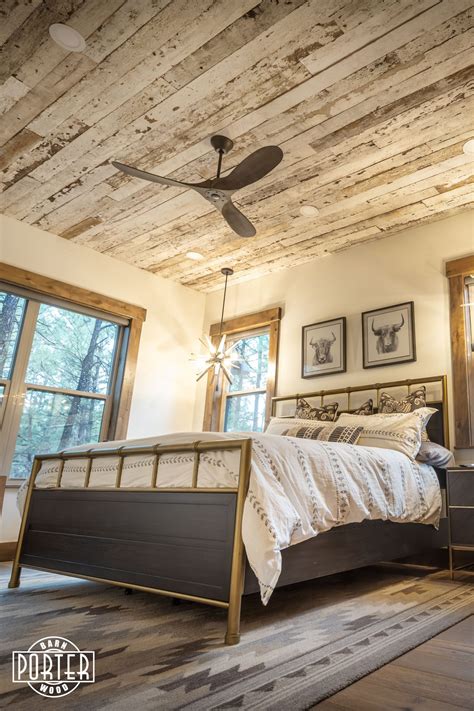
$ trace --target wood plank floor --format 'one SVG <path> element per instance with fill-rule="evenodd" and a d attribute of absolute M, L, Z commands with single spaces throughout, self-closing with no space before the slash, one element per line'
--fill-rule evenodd
<path fill-rule="evenodd" d="M 411 651 L 398 658 L 331 697 L 313 707 L 319 711 L 439 711 L 466 709 L 470 711 L 474 710 L 474 617 L 471 616 Z"/>

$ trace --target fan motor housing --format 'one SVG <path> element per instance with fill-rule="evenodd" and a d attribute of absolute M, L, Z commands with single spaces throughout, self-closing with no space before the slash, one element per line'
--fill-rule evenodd
<path fill-rule="evenodd" d="M 215 151 L 223 154 L 227 154 L 232 149 L 234 144 L 232 140 L 226 136 L 220 135 L 213 135 L 210 140 L 211 144 Z"/>
<path fill-rule="evenodd" d="M 216 207 L 223 206 L 227 202 L 229 198 L 227 194 L 222 191 L 218 190 L 212 189 L 207 190 L 203 193 L 203 197 Z"/>

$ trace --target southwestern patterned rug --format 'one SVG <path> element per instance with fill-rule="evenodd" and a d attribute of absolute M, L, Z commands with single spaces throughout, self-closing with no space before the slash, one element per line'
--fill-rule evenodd
<path fill-rule="evenodd" d="M 21 589 L 5 590 L 9 570 L 4 564 L 1 569 L 1 608 L 0 707 L 18 710 L 53 706 L 57 709 L 128 711 L 135 709 L 207 711 L 214 709 L 306 709 L 473 613 L 474 588 L 465 581 L 450 581 L 445 572 L 432 574 L 393 566 L 368 568 L 276 591 L 267 609 L 262 607 L 256 595 L 244 600 L 241 645 L 224 647 L 225 611 L 189 603 L 174 606 L 169 599 L 139 592 L 127 597 L 121 589 L 33 571 L 23 571 Z M 12 651 L 27 649 L 33 642 L 50 634 L 68 638 L 80 648 L 96 651 L 96 683 L 83 685 L 68 696 L 51 702 L 34 693 L 28 686 L 11 683 Z"/>

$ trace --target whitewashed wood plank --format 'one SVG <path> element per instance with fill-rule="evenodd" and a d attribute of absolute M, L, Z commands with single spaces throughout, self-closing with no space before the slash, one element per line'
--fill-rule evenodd
<path fill-rule="evenodd" d="M 405 52 L 406 67 L 392 63 L 373 64 L 363 69 L 369 73 L 359 72 L 360 78 L 353 74 L 349 79 L 339 82 L 326 93 L 327 97 L 319 100 L 319 104 L 307 101 L 286 113 L 277 115 L 274 119 L 264 123 L 241 139 L 230 156 L 231 166 L 243 158 L 241 146 L 248 152 L 252 139 L 254 147 L 265 141 L 280 144 L 285 143 L 285 161 L 277 171 L 284 170 L 289 158 L 293 159 L 298 152 L 300 145 L 303 150 L 308 147 L 301 141 L 297 140 L 290 144 L 285 141 L 316 123 L 324 121 L 328 117 L 361 102 L 365 98 L 378 93 L 386 99 L 388 89 L 448 57 L 453 57 L 458 52 L 471 46 L 473 38 L 462 36 L 446 40 L 452 36 L 456 28 L 452 27 L 448 22 L 440 30 L 429 33 L 430 39 L 428 46 L 437 42 L 442 45 L 419 57 L 418 43 L 411 43 L 409 52 Z M 457 22 L 457 30 L 461 31 L 472 25 L 472 19 L 468 15 Z M 276 172 L 258 185 L 275 181 Z M 381 83 L 376 80 L 378 71 L 383 74 Z M 308 112 L 309 119 L 306 123 L 304 111 Z M 193 161 L 197 168 L 202 163 L 202 159 L 200 163 Z M 299 109 L 308 103 L 308 109 Z M 446 67 L 447 72 L 451 71 L 452 67 Z M 209 161 L 209 155 L 205 155 L 205 160 Z M 336 101 L 339 95 L 341 102 Z M 368 107 L 368 112 L 374 107 Z"/>
<path fill-rule="evenodd" d="M 137 73 L 150 83 L 171 67 L 167 62 L 166 53 L 160 58 L 159 51 L 166 43 L 173 59 L 170 42 L 173 37 L 179 43 L 179 33 L 188 27 L 192 27 L 200 13 L 206 12 L 212 0 L 201 0 L 191 3 L 184 0 L 161 0 L 159 7 L 160 11 L 154 19 L 134 34 L 115 51 L 99 64 L 95 72 L 88 75 L 73 89 L 52 107 L 44 112 L 35 120 L 30 128 L 43 135 L 51 131 L 71 115 L 78 115 L 81 109 L 96 100 L 97 106 L 91 120 L 96 120 L 105 113 L 100 111 L 102 104 L 98 98 L 119 80 L 133 84 L 136 78 Z M 243 11 L 256 4 L 256 0 L 245 0 L 245 2 L 235 3 L 231 12 L 227 11 L 230 22 L 236 13 L 242 6 Z M 213 34 L 212 23 L 206 26 L 206 32 L 191 36 L 194 43 L 200 39 L 204 42 Z M 176 56 L 184 49 L 180 46 Z"/>
<path fill-rule="evenodd" d="M 229 124 L 220 127 L 216 127 L 216 131 L 223 131 L 234 138 L 262 124 L 270 118 L 297 105 L 308 97 L 324 90 L 334 83 L 349 76 L 354 69 L 353 64 L 346 63 L 342 70 L 340 65 L 297 86 L 252 112 L 246 112 L 245 116 Z M 147 168 L 154 172 L 165 174 L 169 170 L 176 170 L 182 161 L 189 162 L 198 158 L 203 152 L 204 148 L 203 144 L 195 144 L 179 157 L 174 156 L 169 160 Z M 468 51 L 461 53 L 460 57 L 453 57 L 439 65 L 437 69 L 437 76 L 443 77 L 447 72 L 451 71 L 453 66 L 460 67 L 472 64 L 472 53 Z M 305 139 L 308 143 L 324 135 L 324 131 L 331 132 L 347 123 L 346 115 L 334 120 L 333 125 L 329 124 L 322 130 L 318 127 L 306 132 Z M 384 100 L 385 91 L 381 88 L 379 98 L 368 99 L 366 104 L 357 107 L 360 117 L 366 116 L 366 112 L 375 111 Z M 128 188 L 120 189 L 118 193 L 111 196 L 120 199 L 140 188 L 135 185 L 134 189 L 131 183 Z M 411 91 L 411 86 L 404 88 L 403 81 L 398 91 L 399 95 L 408 95 Z M 301 143 L 301 137 L 286 145 L 286 149 L 292 151 L 294 143 Z M 362 69 L 365 63 L 365 58 L 360 58 L 359 64 Z M 354 109 L 347 109 L 348 114 Z"/>
<path fill-rule="evenodd" d="M 131 36 L 135 34 L 160 13 L 169 4 L 169 0 L 134 0 L 125 0 L 118 8 L 111 17 L 108 22 L 103 24 L 90 40 L 85 50 L 86 54 L 94 61 L 98 63 L 121 45 Z"/>
<path fill-rule="evenodd" d="M 36 205 L 30 212 L 23 217 L 23 221 L 30 224 L 38 222 L 44 218 L 48 218 L 48 228 L 44 221 L 45 228 L 55 230 L 55 219 L 60 220 L 62 216 L 67 216 L 69 212 L 75 217 L 77 210 L 84 210 L 84 204 L 75 202 L 76 198 L 80 197 L 85 193 L 89 194 L 88 200 L 85 204 L 86 209 L 90 209 L 98 200 L 109 193 L 111 189 L 105 181 L 108 177 L 114 173 L 114 168 L 109 163 L 93 169 L 82 178 L 72 184 L 64 186 L 59 192 L 51 196 L 45 201 Z M 65 206 L 70 203 L 74 203 L 66 211 Z M 59 213 L 59 208 L 63 208 L 63 212 Z"/>
<path fill-rule="evenodd" d="M 0 117 L 0 146 L 7 141 L 28 125 L 31 121 L 44 107 L 49 105 L 70 87 L 74 85 L 78 79 L 91 70 L 92 66 L 90 59 L 79 54 L 69 54 L 67 58 L 59 65 L 39 84 L 18 101 Z"/>
<path fill-rule="evenodd" d="M 0 114 L 3 114 L 29 91 L 29 87 L 11 75 L 0 88 Z"/>
<path fill-rule="evenodd" d="M 41 141 L 41 137 L 34 133 L 24 129 L 2 146 L 0 153 L 0 171 L 3 171 L 0 175 L 0 182 L 5 183 L 7 188 L 11 180 L 12 175 L 9 171 L 12 163 L 16 162 L 19 156 L 26 155 L 29 150 L 33 148 Z M 15 177 L 18 179 L 23 176 L 14 172 Z"/>
<path fill-rule="evenodd" d="M 218 34 L 195 51 L 190 53 L 185 59 L 164 74 L 164 78 L 177 89 L 193 80 L 228 56 L 232 54 L 267 30 L 278 21 L 302 5 L 307 0 L 288 0 L 284 3 L 274 0 L 261 0 L 256 6 L 252 8 Z"/>
<path fill-rule="evenodd" d="M 300 224 L 286 232 L 290 235 L 279 242 L 289 246 L 296 245 L 300 240 L 303 245 L 308 232 L 311 233 L 311 228 L 307 221 L 300 219 Z M 267 255 L 272 253 L 274 237 L 270 236 L 267 240 L 262 240 L 259 235 L 254 247 L 246 252 L 237 252 L 236 258 L 248 259 L 251 253 L 261 250 L 266 242 L 268 246 Z M 356 212 L 352 211 L 351 216 L 348 221 L 345 217 L 343 223 L 336 219 L 336 228 L 344 227 L 352 222 L 353 217 L 358 211 L 371 208 L 369 201 L 362 201 L 362 204 Z M 324 224 L 324 216 L 319 216 L 316 220 L 318 232 L 315 234 L 324 234 L 324 232 L 332 229 L 331 222 Z M 404 200 L 404 195 L 409 195 L 413 192 L 412 188 L 405 188 L 403 195 L 399 190 L 396 196 L 398 201 L 401 199 Z M 422 187 L 425 190 L 429 189 L 434 192 L 433 184 L 437 181 L 436 176 L 429 181 L 421 184 L 424 186 L 431 185 L 431 188 Z M 379 212 L 384 209 L 383 203 L 379 202 L 375 209 Z M 154 262 L 150 253 L 150 263 Z M 347 211 L 343 209 L 341 211 L 343 214 Z M 142 266 L 147 266 L 145 261 Z M 306 228 L 301 226 L 303 222 Z M 292 234 L 296 235 L 293 237 L 289 236 Z M 425 174 L 420 173 L 421 177 Z M 416 190 L 418 186 L 414 186 Z"/>
<path fill-rule="evenodd" d="M 69 143 L 59 152 L 31 171 L 31 175 L 44 183 L 52 173 L 70 165 L 78 158 L 82 159 L 89 153 L 89 163 L 91 168 L 108 158 L 113 156 L 113 145 L 120 145 L 121 139 L 120 132 L 114 132 L 112 127 L 116 121 L 120 121 L 127 125 L 143 115 L 143 108 L 150 103 L 149 98 L 159 103 L 172 93 L 172 88 L 164 79 L 158 78 L 152 85 L 136 95 L 132 101 L 127 102 L 126 106 L 120 107 Z M 142 120 L 145 125 L 135 129 L 144 131 L 151 130 L 151 118 L 147 119 L 147 113 Z M 97 147 L 100 143 L 106 150 L 99 151 Z M 57 129 L 49 135 L 55 135 Z M 65 124 L 70 123 L 67 119 Z"/>
<path fill-rule="evenodd" d="M 469 156 L 462 154 L 450 159 L 435 164 L 380 185 L 343 200 L 339 200 L 337 204 L 329 205 L 320 208 L 320 214 L 322 217 L 343 211 L 350 210 L 361 202 L 377 199 L 400 188 L 413 185 L 428 178 L 432 178 L 452 169 L 464 166 L 470 162 Z"/>
<path fill-rule="evenodd" d="M 61 207 L 47 215 L 34 222 L 34 224 L 47 231 L 60 234 L 75 224 L 82 219 L 90 216 L 89 211 L 91 200 L 91 196 L 89 191 L 88 191 L 74 199 L 76 209 L 74 213 Z M 94 189 L 94 199 L 97 210 L 93 212 L 95 217 L 99 216 L 101 200 L 109 192 L 110 188 L 106 183 L 98 184 Z"/>
<path fill-rule="evenodd" d="M 187 13 L 192 9 L 195 13 L 194 17 L 188 16 L 188 22 L 182 26 L 184 19 L 178 7 L 173 15 L 175 28 L 180 27 L 172 36 L 173 26 L 170 22 L 165 25 L 169 38 L 160 45 L 155 42 L 156 49 L 138 65 L 129 71 L 103 93 L 99 95 L 79 109 L 77 116 L 92 125 L 151 83 L 159 76 L 163 76 L 188 56 L 226 28 L 256 4 L 256 0 L 229 4 L 227 0 L 209 0 L 205 3 L 201 0 L 200 3 L 184 3 Z"/>
<path fill-rule="evenodd" d="M 222 74 L 223 69 L 219 64 L 219 69 L 214 67 L 202 77 L 188 85 L 179 93 L 180 107 L 183 112 L 188 112 L 189 108 L 194 105 L 209 92 L 209 88 L 226 85 L 231 78 L 237 76 L 245 66 L 251 68 L 259 56 L 263 57 L 274 45 L 275 34 L 283 35 L 286 42 L 298 42 L 301 20 L 312 21 L 316 27 L 321 16 L 309 12 L 310 8 L 305 5 L 300 8 L 290 15 L 292 25 L 277 23 L 265 35 L 264 39 L 259 38 L 253 56 L 248 50 L 248 45 L 244 48 L 246 52 L 240 52 L 240 60 L 243 65 L 233 66 L 232 62 L 225 61 L 231 75 Z M 170 128 L 176 123 L 175 98 L 178 102 L 178 93 L 162 102 L 154 109 L 147 112 L 145 117 L 136 120 L 120 131 L 103 144 L 103 150 L 99 153 L 94 149 L 96 163 L 101 162 L 115 151 L 119 150 L 121 143 L 126 145 L 137 132 L 150 131 L 150 121 L 159 121 L 159 129 L 155 129 L 154 134 L 161 135 L 164 117 L 170 122 Z M 53 158 L 54 163 L 42 166 L 40 170 L 55 169 L 62 157 L 58 155 Z M 92 130 L 105 130 L 103 122 L 99 122 Z M 139 142 L 141 146 L 146 145 L 146 141 L 142 137 Z M 299 14 L 296 19 L 292 16 L 304 10 L 305 14 Z M 70 178 L 75 178 L 72 172 Z M 31 126 L 36 125 L 36 121 Z"/>
<path fill-rule="evenodd" d="M 80 121 L 72 119 L 46 138 L 24 129 L 18 133 L 3 146 L 2 151 L 4 155 L 0 157 L 1 181 L 12 184 L 49 158 L 89 128 Z"/>
<path fill-rule="evenodd" d="M 323 186 L 325 182 L 340 181 L 346 175 L 358 172 L 373 165 L 373 174 L 377 174 L 377 166 L 380 166 L 381 172 L 385 166 L 383 160 L 389 158 L 396 150 L 396 145 L 387 148 L 376 156 L 374 152 L 368 152 L 362 153 L 362 157 L 353 162 L 345 160 L 342 164 L 336 164 L 335 168 L 331 169 L 321 166 L 317 166 L 320 175 L 319 184 Z M 284 191 L 278 198 L 278 208 L 288 211 L 292 202 L 292 196 Z M 310 189 L 307 197 L 307 201 L 312 202 L 314 196 L 315 182 L 305 181 L 305 185 L 309 185 Z M 410 135 L 412 144 L 416 144 L 422 134 L 415 130 Z M 304 200 L 305 195 L 296 190 L 295 195 L 296 205 L 299 205 L 298 195 Z M 265 224 L 265 204 L 263 210 L 263 220 Z M 205 228 L 202 233 L 208 236 L 208 232 Z M 441 130 L 443 122 L 440 118 L 439 123 Z M 338 200 L 339 196 L 335 195 L 333 200 Z M 272 205 L 271 209 L 274 213 L 276 208 Z M 191 230 L 196 229 L 191 225 Z M 391 180 L 388 176 L 386 180 Z"/>
<path fill-rule="evenodd" d="M 474 183 L 472 181 L 468 184 L 464 185 L 443 193 L 423 200 L 423 204 L 430 209 L 435 209 L 441 207 L 444 209 L 448 209 L 454 207 L 466 206 L 474 204 Z"/>
<path fill-rule="evenodd" d="M 62 62 L 67 59 L 69 53 L 58 45 L 49 37 L 49 33 L 45 32 L 41 42 L 35 51 L 31 51 L 19 67 L 15 76 L 32 89 L 44 79 Z M 123 4 L 124 0 L 87 0 L 67 19 L 67 24 L 75 29 L 88 41 L 91 35 Z M 83 62 L 84 67 L 95 67 L 96 61 Z"/>
<path fill-rule="evenodd" d="M 318 192 L 325 195 L 328 204 L 333 204 L 341 200 L 341 195 L 349 196 L 353 194 L 364 193 L 374 185 L 391 184 L 400 173 L 405 174 L 409 172 L 409 166 L 403 163 L 406 154 L 400 154 L 393 158 L 381 162 L 381 166 L 386 166 L 391 169 L 384 171 L 381 167 L 378 175 L 376 171 L 377 162 L 370 166 L 370 171 L 364 171 L 359 175 L 360 181 L 352 179 L 352 186 L 350 186 L 350 176 L 334 184 L 321 188 Z M 211 254 L 205 261 L 206 266 L 210 265 L 217 272 L 231 254 L 233 259 L 244 260 L 253 252 L 255 248 L 245 248 L 233 253 L 231 247 L 213 247 Z M 425 158 L 425 165 L 441 162 L 444 156 L 452 155 L 452 149 L 448 147 L 436 154 L 429 153 Z M 298 225 L 295 231 L 299 231 L 302 235 L 306 234 L 308 226 L 313 222 L 301 217 L 297 213 L 293 215 L 293 223 Z M 423 165 L 423 160 L 417 157 L 422 147 L 426 151 L 428 147 L 422 146 L 411 152 L 412 156 L 416 158 L 410 163 L 415 166 Z M 190 265 L 189 270 L 191 275 L 197 275 L 202 267 L 200 262 L 195 265 Z M 197 243 L 197 248 L 206 251 L 210 248 L 209 243 L 204 240 Z M 296 246 L 298 250 L 305 249 L 311 240 L 302 239 Z M 283 249 L 278 247 L 278 259 L 291 250 L 296 254 L 295 248 Z M 141 248 L 135 243 L 128 248 L 132 248 L 138 256 Z M 259 248 L 263 248 L 265 244 L 258 235 L 256 243 Z M 364 175 L 373 173 L 373 177 L 364 179 Z M 181 243 L 177 243 L 174 248 L 179 251 Z M 313 219 L 319 222 L 321 215 Z M 174 271 L 171 266 L 170 274 Z M 163 275 L 169 275 L 167 271 Z M 312 199 L 313 204 L 317 201 Z M 183 240 L 183 251 L 185 245 Z M 318 193 L 314 193 L 315 198 Z M 114 254 L 113 250 L 109 253 Z"/>
<path fill-rule="evenodd" d="M 300 60 L 313 75 L 321 72 L 378 40 L 387 36 L 392 30 L 397 30 L 408 23 L 422 13 L 439 5 L 438 0 L 425 0 L 421 2 L 413 3 L 401 0 L 384 5 L 377 3 L 368 19 L 351 30 L 345 32 L 327 48 L 318 48 L 310 55 Z M 404 43 L 408 40 L 404 42 L 397 41 L 397 47 Z"/>
<path fill-rule="evenodd" d="M 421 202 L 415 206 L 411 206 L 405 210 L 394 211 L 386 231 L 379 236 L 383 238 L 393 235 L 412 226 L 429 223 L 457 213 L 465 209 L 464 207 L 444 210 L 440 209 L 438 212 L 431 214 Z M 244 264 L 241 270 L 236 271 L 233 278 L 233 283 L 245 283 L 249 281 L 271 273 L 275 273 L 286 268 L 292 264 L 282 264 L 275 258 L 272 263 L 267 262 L 264 266 L 245 268 Z M 179 280 L 182 284 L 203 292 L 211 293 L 222 288 L 220 280 L 213 274 L 206 278 L 202 278 L 195 281 L 190 280 L 185 277 Z M 303 259 L 300 263 L 311 261 L 314 257 Z"/>
<path fill-rule="evenodd" d="M 246 70 L 250 70 L 259 62 L 263 62 L 271 51 L 273 62 L 289 53 L 292 43 L 295 51 L 301 43 L 300 32 L 302 26 L 306 27 L 305 42 L 310 42 L 310 27 L 316 32 L 320 32 L 320 23 L 325 15 L 315 1 L 303 5 L 274 25 L 266 32 L 204 73 L 148 114 L 161 122 L 174 120 L 177 105 L 181 111 L 187 112 L 205 98 L 211 88 L 218 89 L 225 86 L 228 92 L 233 81 Z M 174 156 L 169 160 L 161 161 L 159 165 L 153 166 L 153 171 L 167 173 L 175 170 L 181 165 L 201 156 L 203 152 L 208 152 L 208 143 L 204 141 L 190 147 L 184 163 L 178 163 Z M 230 135 L 234 133 L 224 121 L 224 125 L 209 125 L 209 134 L 225 128 Z M 132 192 L 131 187 L 129 191 L 121 191 L 116 199 L 121 199 Z M 141 146 L 148 146 L 149 137 L 146 141 L 140 141 Z M 265 113 L 265 107 L 261 110 Z"/>
<path fill-rule="evenodd" d="M 28 17 L 43 0 L 3 0 L 0 4 L 0 45 L 2 45 L 8 38 Z"/>
<path fill-rule="evenodd" d="M 11 210 L 11 206 L 35 189 L 40 184 L 34 179 L 29 176 L 25 176 L 7 191 L 0 193 L 0 211 L 4 211 L 8 214 L 12 214 Z"/>
<path fill-rule="evenodd" d="M 38 4 L 25 20 L 6 40 L 0 48 L 0 83 L 12 75 L 15 75 L 26 59 L 37 49 L 47 36 L 49 26 L 55 22 L 67 22 L 76 9 L 83 4 L 86 0 L 57 0 L 53 3 L 45 2 Z"/>

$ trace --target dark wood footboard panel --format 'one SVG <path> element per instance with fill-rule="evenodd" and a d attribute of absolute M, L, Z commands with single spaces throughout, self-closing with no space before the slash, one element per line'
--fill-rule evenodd
<path fill-rule="evenodd" d="M 236 493 L 169 492 L 113 490 L 107 491 L 34 489 L 32 496 L 20 560 L 20 564 L 76 575 L 96 578 L 224 602 L 229 600 L 236 503 Z"/>
<path fill-rule="evenodd" d="M 439 530 L 429 525 L 413 523 L 397 523 L 381 521 L 367 521 L 337 527 L 308 540 L 282 551 L 282 572 L 278 581 L 277 587 L 313 579 L 377 563 L 397 560 L 447 546 L 448 540 L 447 518 L 442 518 Z M 259 591 L 258 581 L 247 564 L 245 579 L 244 595 Z"/>

